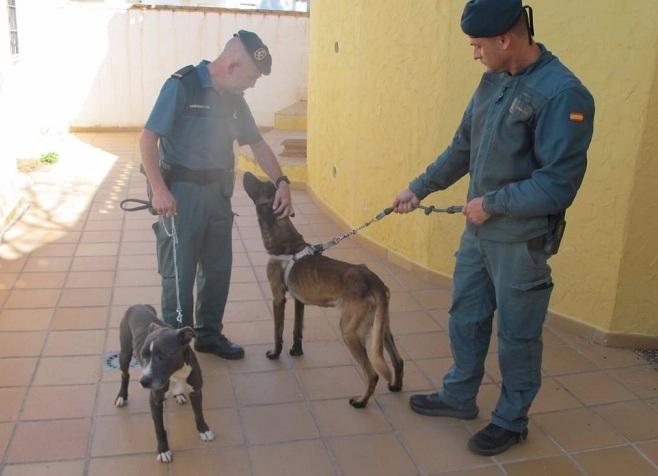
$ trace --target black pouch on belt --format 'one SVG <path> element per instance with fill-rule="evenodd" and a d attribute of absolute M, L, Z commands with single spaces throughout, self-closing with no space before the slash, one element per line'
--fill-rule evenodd
<path fill-rule="evenodd" d="M 552 215 L 548 217 L 549 223 L 549 231 L 545 237 L 544 250 L 548 256 L 554 255 L 558 252 L 565 229 L 566 228 L 565 211 L 563 211 L 556 215 Z"/>

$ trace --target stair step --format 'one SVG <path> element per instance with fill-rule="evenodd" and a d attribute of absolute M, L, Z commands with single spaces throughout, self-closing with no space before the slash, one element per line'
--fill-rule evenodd
<path fill-rule="evenodd" d="M 306 130 L 307 126 L 307 101 L 298 101 L 297 103 L 275 112 L 274 119 L 274 125 L 275 129 L 284 130 Z"/>

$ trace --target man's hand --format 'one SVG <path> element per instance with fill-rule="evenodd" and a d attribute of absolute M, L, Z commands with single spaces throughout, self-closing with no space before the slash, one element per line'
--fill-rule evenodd
<path fill-rule="evenodd" d="M 475 225 L 480 225 L 490 218 L 491 215 L 483 209 L 483 203 L 484 197 L 478 197 L 471 200 L 467 204 L 463 209 L 462 213 L 466 216 L 467 220 Z"/>
<path fill-rule="evenodd" d="M 420 201 L 417 197 L 411 190 L 407 188 L 402 191 L 396 196 L 392 205 L 395 212 L 404 214 L 412 211 L 418 207 Z"/>
<path fill-rule="evenodd" d="M 153 190 L 152 203 L 152 208 L 155 209 L 158 214 L 167 217 L 174 216 L 176 213 L 176 201 L 174 197 L 169 190 L 165 187 Z"/>
<path fill-rule="evenodd" d="M 288 183 L 281 181 L 276 191 L 273 206 L 274 213 L 279 219 L 294 216 L 294 211 L 291 198 L 290 188 Z"/>

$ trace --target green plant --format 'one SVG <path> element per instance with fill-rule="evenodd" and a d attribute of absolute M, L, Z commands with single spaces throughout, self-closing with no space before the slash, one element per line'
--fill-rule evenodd
<path fill-rule="evenodd" d="M 52 164 L 56 163 L 59 159 L 59 155 L 55 152 L 48 152 L 41 155 L 39 161 L 46 164 Z"/>

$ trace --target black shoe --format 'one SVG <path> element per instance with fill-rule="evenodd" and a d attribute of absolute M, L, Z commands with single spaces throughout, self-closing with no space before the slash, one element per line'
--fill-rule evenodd
<path fill-rule="evenodd" d="M 468 446 L 471 451 L 480 455 L 491 456 L 499 454 L 505 451 L 514 445 L 527 439 L 528 430 L 526 428 L 521 432 L 510 431 L 492 423 L 491 423 L 484 428 L 469 439 Z"/>
<path fill-rule="evenodd" d="M 411 409 L 417 413 L 429 416 L 436 416 L 449 417 L 468 420 L 476 418 L 478 414 L 479 410 L 477 406 L 471 409 L 459 409 L 450 406 L 440 400 L 438 393 L 430 394 L 419 394 L 411 396 L 409 402 Z"/>
<path fill-rule="evenodd" d="M 231 342 L 224 336 L 220 336 L 217 340 L 206 342 L 195 342 L 194 349 L 199 352 L 206 353 L 211 353 L 228 360 L 238 360 L 244 358 L 244 349 L 240 346 Z"/>

